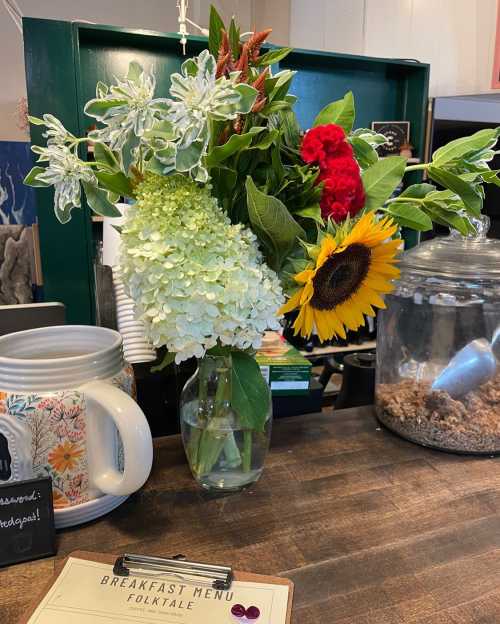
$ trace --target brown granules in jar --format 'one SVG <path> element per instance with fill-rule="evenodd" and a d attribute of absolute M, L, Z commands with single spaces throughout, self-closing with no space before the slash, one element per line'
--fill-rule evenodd
<path fill-rule="evenodd" d="M 467 394 L 459 400 L 452 399 L 445 391 L 432 391 L 429 383 L 404 380 L 396 384 L 379 384 L 376 390 L 377 413 L 382 423 L 403 437 L 424 445 L 460 452 L 485 453 L 500 452 L 500 373 L 497 376 L 474 391 Z"/>

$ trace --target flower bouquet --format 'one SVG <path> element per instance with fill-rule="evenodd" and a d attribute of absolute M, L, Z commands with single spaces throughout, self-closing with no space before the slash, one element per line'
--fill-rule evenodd
<path fill-rule="evenodd" d="M 352 92 L 320 111 L 311 129 L 303 133 L 292 110 L 296 97 L 289 93 L 295 71 L 271 69 L 290 52 L 289 48 L 261 50 L 270 31 L 257 32 L 244 39 L 233 19 L 227 27 L 212 7 L 208 49 L 182 63 L 181 72 L 172 74 L 169 94 L 156 94 L 154 76 L 133 61 L 126 76 L 111 85 L 97 83 L 96 97 L 86 104 L 85 112 L 98 126 L 85 137 L 77 138 L 50 114 L 29 121 L 46 127 L 47 146 L 31 148 L 40 158 L 24 182 L 37 187 L 55 186 L 54 211 L 62 224 L 70 220 L 72 208 L 80 206 L 82 190 L 91 209 L 101 216 L 118 216 L 115 204 L 120 196 L 132 203 L 121 231 L 121 273 L 152 344 L 168 349 L 164 365 L 194 357 L 200 360 L 199 370 L 183 392 L 182 416 L 185 447 L 193 474 L 203 486 L 234 490 L 259 478 L 269 439 L 271 417 L 270 392 L 253 357 L 265 329 L 278 328 L 280 315 L 295 312 L 294 331 L 305 337 L 316 331 L 322 341 L 345 335 L 346 329 L 356 330 L 384 304 L 383 297 L 399 274 L 396 265 L 402 225 L 425 232 L 438 222 L 466 235 L 473 232 L 482 207 L 483 183 L 500 185 L 496 172 L 489 169 L 500 130 L 486 129 L 436 150 L 430 162 L 409 166 L 403 156 L 379 159 L 376 149 L 386 138 L 369 129 L 354 129 L 355 107 Z M 392 197 L 406 173 L 425 169 L 429 182 L 409 185 L 400 195 Z M 95 161 L 86 161 L 82 148 L 85 143 L 93 143 Z"/>

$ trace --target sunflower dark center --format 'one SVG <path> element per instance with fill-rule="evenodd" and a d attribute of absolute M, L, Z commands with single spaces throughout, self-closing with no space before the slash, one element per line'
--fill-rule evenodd
<path fill-rule="evenodd" d="M 330 256 L 320 268 L 313 279 L 314 294 L 310 301 L 311 306 L 319 310 L 327 310 L 332 309 L 346 301 L 358 290 L 368 273 L 370 266 L 371 253 L 369 248 L 362 244 L 352 244 L 344 251 Z"/>

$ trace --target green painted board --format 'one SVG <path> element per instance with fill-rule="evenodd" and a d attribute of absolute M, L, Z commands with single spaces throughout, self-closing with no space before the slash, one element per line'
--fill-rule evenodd
<path fill-rule="evenodd" d="M 165 97 L 169 87 L 171 73 L 179 70 L 183 59 L 178 35 L 174 34 L 27 18 L 23 21 L 29 107 L 31 114 L 39 116 L 45 112 L 55 113 L 71 131 L 83 136 L 93 121 L 83 114 L 83 104 L 94 96 L 96 81 L 112 82 L 114 76 L 124 76 L 130 60 L 137 60 L 156 75 L 158 93 Z M 307 128 L 322 107 L 351 89 L 356 97 L 357 113 L 356 127 L 369 127 L 373 120 L 407 120 L 411 122 L 411 140 L 416 149 L 416 156 L 422 157 L 428 94 L 429 66 L 421 63 L 303 50 L 296 50 L 280 64 L 280 69 L 287 68 L 298 71 L 291 92 L 300 97 L 295 109 L 303 127 Z M 53 215 L 51 191 L 37 190 L 37 197 L 46 299 L 64 301 L 68 311 L 68 322 L 90 324 L 94 322 L 94 288 L 92 246 L 89 209 L 75 210 L 70 224 L 61 227 Z M 187 56 L 197 54 L 207 45 L 204 37 L 189 37 Z M 34 126 L 31 139 L 37 144 L 41 141 L 41 130 Z"/>
<path fill-rule="evenodd" d="M 68 323 L 90 324 L 94 322 L 94 301 L 90 218 L 86 206 L 82 210 L 74 209 L 71 223 L 64 225 L 59 224 L 53 212 L 53 189 L 36 189 L 37 210 L 39 226 L 45 301 L 62 301 L 67 307 L 66 317 Z M 80 132 L 76 83 L 75 56 L 77 52 L 71 24 L 52 20 L 24 19 L 25 58 L 29 112 L 36 117 L 49 111 L 62 120 L 67 129 L 76 134 Z M 42 130 L 39 126 L 31 126 L 31 141 L 43 145 Z"/>

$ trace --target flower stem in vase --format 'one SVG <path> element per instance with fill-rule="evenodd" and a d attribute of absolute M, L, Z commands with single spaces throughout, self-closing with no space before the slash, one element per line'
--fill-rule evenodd
<path fill-rule="evenodd" d="M 236 466 L 242 462 L 231 428 L 232 411 L 230 403 L 231 399 L 231 362 L 230 358 L 221 358 L 206 364 L 202 362 L 200 366 L 200 410 L 207 415 L 206 426 L 199 435 L 199 442 L 197 450 L 197 461 L 192 463 L 197 476 L 210 473 L 220 458 L 222 452 L 224 451 L 229 465 Z M 214 402 L 213 411 L 209 408 L 207 400 L 207 385 L 210 374 L 214 374 L 217 387 Z M 215 364 L 215 371 L 205 369 Z"/>
<path fill-rule="evenodd" d="M 252 451 L 252 430 L 245 430 L 243 433 L 242 467 L 243 468 L 243 472 L 247 473 L 251 471 Z"/>

